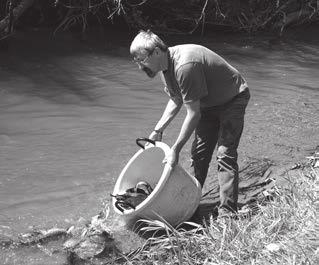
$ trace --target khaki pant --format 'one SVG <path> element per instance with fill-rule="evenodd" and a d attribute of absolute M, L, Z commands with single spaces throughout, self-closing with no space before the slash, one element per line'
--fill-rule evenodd
<path fill-rule="evenodd" d="M 250 94 L 248 89 L 239 94 L 229 102 L 225 104 L 204 109 L 201 112 L 201 119 L 195 131 L 195 138 L 192 145 L 192 164 L 194 171 L 194 175 L 203 187 L 207 174 L 212 155 L 217 144 L 218 177 L 220 192 L 220 208 L 224 208 L 231 211 L 237 212 L 238 190 L 238 167 L 237 160 L 238 156 L 237 151 L 244 124 L 244 120 L 245 110 L 249 100 Z"/>

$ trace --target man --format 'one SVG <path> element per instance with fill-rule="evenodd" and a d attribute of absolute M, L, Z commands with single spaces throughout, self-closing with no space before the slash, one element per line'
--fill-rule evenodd
<path fill-rule="evenodd" d="M 170 98 L 161 118 L 157 123 L 149 137 L 153 140 L 161 141 L 163 132 L 179 111 L 183 104 L 187 112 L 178 137 L 164 160 L 173 167 L 178 163 L 179 155 L 181 150 L 191 135 L 195 130 L 195 138 L 192 145 L 192 165 L 194 169 L 194 175 L 203 187 L 214 149 L 217 143 L 218 178 L 220 189 L 220 197 L 219 216 L 228 216 L 237 212 L 238 189 L 238 178 L 237 149 L 243 128 L 245 109 L 250 97 L 249 90 L 246 82 L 239 72 L 221 57 L 212 51 L 202 46 L 193 44 L 187 44 L 169 47 L 155 34 L 150 31 L 140 31 L 131 43 L 130 52 L 138 66 L 151 78 L 155 77 L 160 72 L 164 85 L 164 89 Z"/>

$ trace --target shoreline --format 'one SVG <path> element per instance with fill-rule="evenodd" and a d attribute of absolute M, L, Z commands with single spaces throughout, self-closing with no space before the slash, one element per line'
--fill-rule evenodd
<path fill-rule="evenodd" d="M 120 242 L 117 233 L 120 231 L 113 231 L 107 226 L 110 208 L 104 214 L 100 213 L 99 215 L 92 217 L 91 221 L 81 220 L 70 227 L 66 228 L 54 228 L 43 230 L 32 230 L 27 233 L 21 234 L 16 238 L 2 235 L 0 245 L 3 250 L 18 251 L 22 247 L 27 254 L 29 248 L 37 245 L 38 251 L 49 253 L 52 257 L 57 256 L 67 261 L 67 264 L 86 264 L 85 261 L 95 264 L 126 264 L 124 260 L 139 260 L 138 256 L 145 247 L 151 240 L 160 242 L 161 236 L 142 236 L 135 232 L 123 229 L 121 233 L 125 233 L 128 240 L 136 243 L 128 249 L 125 242 Z M 227 224 L 227 229 L 234 229 L 235 223 L 242 223 L 253 222 L 254 219 L 259 218 L 265 214 L 265 209 L 276 203 L 276 200 L 281 200 L 280 196 L 291 188 L 296 187 L 290 180 L 302 176 L 306 176 L 298 180 L 300 182 L 308 181 L 306 175 L 313 171 L 314 182 L 318 182 L 319 176 L 319 152 L 315 152 L 312 156 L 306 158 L 298 163 L 283 167 L 278 167 L 266 166 L 263 162 L 251 169 L 246 170 L 247 176 L 251 173 L 256 173 L 256 169 L 261 165 L 260 176 L 254 181 L 251 174 L 249 177 L 252 185 L 247 185 L 247 178 L 245 182 L 246 195 L 251 195 L 253 200 L 249 200 L 243 205 L 246 211 L 239 211 L 239 220 L 235 220 Z M 210 207 L 210 211 L 204 214 L 197 212 L 197 217 L 190 220 L 190 226 L 187 230 L 193 236 L 198 233 L 198 229 L 208 229 L 212 226 L 218 227 L 221 225 L 218 220 L 212 218 L 212 208 Z M 172 228 L 165 226 L 170 232 L 163 238 L 173 236 L 180 230 L 171 231 Z M 90 231 L 95 235 L 94 244 L 90 241 L 86 241 L 90 236 Z M 55 242 L 54 245 L 56 250 L 52 251 L 51 242 Z M 96 243 L 97 236 L 101 237 L 100 243 Z M 211 198 L 205 198 L 206 202 Z M 253 187 L 253 191 L 248 189 Z M 139 247 L 135 244 L 139 242 Z M 262 196 L 258 200 L 258 196 Z M 85 235 L 83 231 L 87 231 Z M 173 235 L 169 235 L 172 231 Z M 273 246 L 268 244 L 269 247 Z"/>

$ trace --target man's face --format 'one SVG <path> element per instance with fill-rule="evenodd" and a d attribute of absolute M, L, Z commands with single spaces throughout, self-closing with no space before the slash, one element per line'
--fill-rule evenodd
<path fill-rule="evenodd" d="M 143 70 L 147 75 L 148 77 L 153 78 L 155 77 L 158 71 L 155 70 L 155 59 L 157 58 L 153 58 L 156 56 L 153 56 L 154 52 L 153 50 L 152 52 L 145 54 L 140 54 L 135 57 L 134 57 L 133 61 L 139 66 L 139 69 Z"/>

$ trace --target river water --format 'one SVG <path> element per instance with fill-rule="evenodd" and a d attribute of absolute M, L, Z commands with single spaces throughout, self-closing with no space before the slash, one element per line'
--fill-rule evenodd
<path fill-rule="evenodd" d="M 132 36 L 126 33 L 114 33 L 105 39 L 93 38 L 83 44 L 68 34 L 60 34 L 52 39 L 47 31 L 30 30 L 18 33 L 11 39 L 9 51 L 0 51 L 0 229 L 22 232 L 33 227 L 67 226 L 81 217 L 88 218 L 98 213 L 103 202 L 108 200 L 118 175 L 129 159 L 138 149 L 134 139 L 149 135 L 161 113 L 167 100 L 158 77 L 150 79 L 130 61 L 128 49 Z M 250 158 L 270 158 L 277 164 L 301 161 L 319 145 L 319 33 L 317 29 L 296 31 L 281 40 L 275 37 L 246 37 L 234 35 L 219 35 L 207 37 L 201 40 L 195 37 L 170 37 L 170 45 L 186 42 L 201 43 L 222 55 L 243 73 L 249 84 L 252 96 L 247 110 L 246 123 L 239 151 L 241 165 Z M 165 142 L 172 144 L 178 133 L 184 114 L 184 109 L 164 135 Z M 185 146 L 181 158 L 181 164 L 188 171 L 190 143 Z"/>

